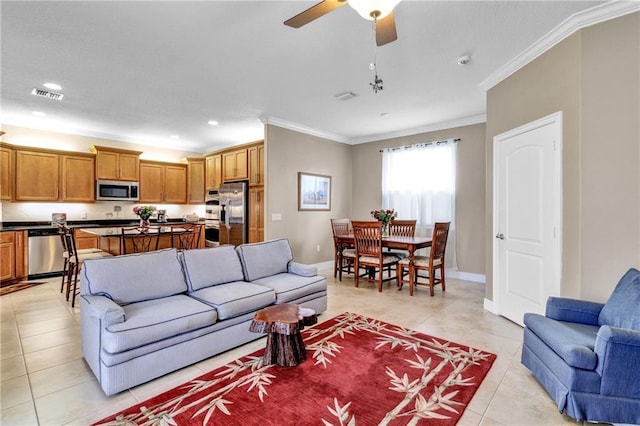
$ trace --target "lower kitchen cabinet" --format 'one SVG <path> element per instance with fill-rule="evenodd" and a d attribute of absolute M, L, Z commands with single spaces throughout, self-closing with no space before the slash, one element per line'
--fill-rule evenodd
<path fill-rule="evenodd" d="M 24 279 L 27 275 L 26 254 L 26 231 L 4 231 L 0 233 L 0 259 L 3 259 L 0 263 L 0 283 L 7 284 Z"/>

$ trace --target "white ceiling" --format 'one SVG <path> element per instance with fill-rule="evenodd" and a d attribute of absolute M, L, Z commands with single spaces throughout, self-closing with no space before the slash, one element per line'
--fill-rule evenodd
<path fill-rule="evenodd" d="M 62 131 L 197 152 L 204 152 L 263 138 L 262 116 L 274 123 L 301 129 L 346 143 L 358 143 L 454 123 L 483 122 L 486 111 L 485 95 L 479 84 L 571 15 L 604 2 L 589 1 L 402 1 L 395 9 L 398 41 L 375 49 L 372 25 L 347 5 L 297 30 L 283 25 L 283 21 L 316 3 L 312 1 L 211 1 L 135 2 L 119 1 L 27 2 L 2 0 L 1 7 L 1 102 L 3 123 Z M 59 102 L 30 95 L 34 87 L 42 88 L 45 81 L 61 84 L 65 98 Z M 377 54 L 378 75 L 384 80 L 384 90 L 375 95 L 369 84 L 374 78 L 369 66 Z M 359 95 L 344 102 L 334 96 L 349 90 Z M 458 66 L 458 56 L 471 55 L 471 64 Z M 206 124 L 211 118 L 221 122 L 216 128 Z M 32 111 L 44 111 L 47 117 L 34 117 Z"/>

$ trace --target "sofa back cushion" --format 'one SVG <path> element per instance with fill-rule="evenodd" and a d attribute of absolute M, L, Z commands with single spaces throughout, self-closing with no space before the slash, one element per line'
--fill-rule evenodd
<path fill-rule="evenodd" d="M 640 330 L 640 309 L 637 308 L 640 306 L 640 272 L 632 267 L 620 280 L 616 286 L 612 294 L 601 311 L 599 317 L 599 324 L 628 329 Z"/>
<path fill-rule="evenodd" d="M 176 249 L 172 248 L 157 251 L 97 259 L 84 260 L 82 268 L 83 291 L 89 294 L 98 295 L 105 295 L 120 305 L 165 297 L 186 292 L 187 286 Z"/>
<path fill-rule="evenodd" d="M 236 249 L 240 257 L 246 281 L 250 281 L 277 274 L 287 272 L 288 265 L 293 257 L 288 239 L 277 239 L 265 242 L 239 245 Z"/>
<path fill-rule="evenodd" d="M 182 257 L 187 283 L 190 291 L 196 291 L 210 286 L 237 281 L 242 281 L 244 278 L 242 266 L 238 255 L 233 246 L 221 246 L 210 248 L 184 251 Z"/>

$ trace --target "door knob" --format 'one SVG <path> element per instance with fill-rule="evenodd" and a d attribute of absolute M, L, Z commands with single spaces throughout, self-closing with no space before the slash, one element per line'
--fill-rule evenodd
<path fill-rule="evenodd" d="M 504 235 L 502 233 L 498 233 L 497 235 L 496 233 L 496 238 L 503 240 L 504 240 Z"/>

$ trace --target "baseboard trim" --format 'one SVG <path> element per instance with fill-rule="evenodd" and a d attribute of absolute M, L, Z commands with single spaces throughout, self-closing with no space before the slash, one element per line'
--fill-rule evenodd
<path fill-rule="evenodd" d="M 486 283 L 486 276 L 482 274 L 471 273 L 450 269 L 445 269 L 445 276 L 448 278 L 458 279 L 468 281 L 480 283 Z"/>
<path fill-rule="evenodd" d="M 496 315 L 498 315 L 498 313 L 494 311 L 494 305 L 493 301 L 485 298 L 484 300 L 483 307 L 485 310 L 490 312 Z"/>

